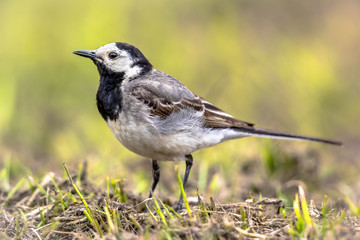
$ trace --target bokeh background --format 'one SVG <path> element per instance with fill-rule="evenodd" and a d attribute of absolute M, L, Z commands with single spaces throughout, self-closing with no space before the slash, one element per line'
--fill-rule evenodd
<path fill-rule="evenodd" d="M 111 42 L 120 41 L 136 45 L 157 69 L 167 72 L 181 81 L 194 92 L 242 120 L 252 122 L 261 127 L 341 140 L 346 144 L 341 148 L 314 143 L 279 141 L 266 141 L 253 138 L 232 141 L 194 154 L 195 162 L 190 178 L 190 188 L 208 196 L 214 195 L 221 200 L 242 200 L 248 192 L 259 192 L 269 197 L 297 180 L 304 183 L 315 192 L 320 190 L 335 197 L 345 193 L 358 197 L 360 161 L 359 153 L 360 135 L 360 1 L 339 1 L 331 0 L 309 1 L 281 0 L 271 1 L 237 0 L 221 1 L 217 0 L 179 1 L 153 0 L 148 1 L 130 0 L 115 1 L 105 0 L 51 1 L 47 0 L 19 1 L 1 0 L 0 8 L 0 166 L 11 165 L 10 178 L 15 180 L 26 174 L 41 176 L 50 171 L 63 174 L 62 162 L 67 162 L 75 171 L 78 164 L 87 160 L 90 178 L 100 184 L 108 176 L 123 179 L 127 188 L 146 196 L 151 182 L 150 162 L 128 151 L 116 141 L 96 110 L 95 99 L 99 78 L 95 66 L 89 61 L 71 54 L 73 50 L 94 49 Z M 159 195 L 170 195 L 177 191 L 173 163 L 163 163 Z"/>

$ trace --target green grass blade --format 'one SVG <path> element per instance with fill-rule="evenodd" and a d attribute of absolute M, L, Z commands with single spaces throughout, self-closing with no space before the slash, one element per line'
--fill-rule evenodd
<path fill-rule="evenodd" d="M 158 203 L 157 197 L 153 196 L 153 198 L 155 205 L 155 211 L 157 212 L 165 227 L 166 229 L 168 226 L 168 225 L 165 217 Z"/>
<path fill-rule="evenodd" d="M 348 205 L 351 212 L 355 215 L 360 215 L 358 214 L 359 210 L 358 207 L 352 202 L 348 196 L 346 196 L 344 200 L 345 200 L 345 201 Z"/>
<path fill-rule="evenodd" d="M 166 204 L 167 209 L 168 209 L 176 216 L 180 219 L 183 217 L 178 213 L 171 207 L 167 205 Z"/>
<path fill-rule="evenodd" d="M 118 186 L 120 190 L 120 199 L 122 203 L 127 202 L 127 197 L 123 189 L 122 183 L 120 182 L 119 181 Z"/>
<path fill-rule="evenodd" d="M 294 211 L 298 221 L 297 224 L 297 229 L 299 233 L 302 233 L 305 229 L 305 222 L 304 218 L 303 218 L 301 213 L 299 199 L 298 194 L 295 195 L 295 201 L 294 199 L 293 205 Z"/>
<path fill-rule="evenodd" d="M 26 180 L 25 178 L 21 178 L 18 182 L 12 189 L 8 194 L 7 198 L 6 198 L 7 200 L 11 198 L 24 183 Z"/>
<path fill-rule="evenodd" d="M 108 229 L 109 231 L 107 232 L 112 233 L 113 233 L 113 234 L 117 232 L 118 232 L 117 225 L 115 224 L 114 223 L 110 213 L 109 208 L 106 201 L 104 201 L 105 204 L 104 209 L 107 220 L 107 223 L 109 227 Z"/>
<path fill-rule="evenodd" d="M 325 215 L 327 212 L 326 203 L 327 205 L 327 198 L 328 198 L 326 194 L 324 197 L 324 198 L 322 206 L 322 215 Z"/>
<path fill-rule="evenodd" d="M 241 205 L 240 207 L 240 211 L 242 219 L 243 225 L 243 229 L 246 230 L 247 229 L 246 220 L 246 214 L 245 210 Z"/>
<path fill-rule="evenodd" d="M 184 203 L 188 213 L 189 217 L 192 218 L 192 213 L 189 205 L 187 199 L 184 188 L 181 178 L 179 171 L 179 170 L 178 166 L 175 166 L 175 170 L 177 177 L 178 183 L 181 190 L 181 193 L 183 197 Z"/>
<path fill-rule="evenodd" d="M 39 206 L 39 212 L 41 221 L 38 223 L 37 228 L 38 228 L 45 225 L 46 224 L 45 219 L 44 213 L 43 212 L 43 208 L 42 210 Z"/>
<path fill-rule="evenodd" d="M 86 211 L 84 211 L 84 213 L 91 223 L 91 220 L 97 232 L 100 236 L 101 238 L 104 235 L 101 229 L 99 224 L 94 217 L 92 212 L 83 196 L 77 187 L 72 178 L 69 172 L 65 162 L 63 164 L 64 167 L 69 180 L 83 203 L 86 209 Z"/>
<path fill-rule="evenodd" d="M 151 210 L 147 204 L 146 202 L 145 205 L 149 213 L 156 222 L 158 222 L 158 220 L 154 214 L 153 214 Z"/>
<path fill-rule="evenodd" d="M 158 199 L 163 208 L 167 214 L 170 218 L 170 219 L 174 219 L 173 215 L 172 215 L 166 206 L 161 200 L 162 199 Z"/>
<path fill-rule="evenodd" d="M 301 203 L 301 207 L 303 214 L 304 219 L 306 224 L 310 226 L 312 226 L 312 221 L 311 217 L 309 213 L 308 205 L 306 199 L 305 193 L 303 188 L 300 185 L 299 188 L 299 195 Z"/>
<path fill-rule="evenodd" d="M 63 195 L 54 178 L 52 177 L 54 176 L 50 176 L 52 182 L 56 190 L 58 199 L 59 201 L 62 205 L 62 208 L 64 212 L 68 207 L 67 203 L 64 201 L 63 200 L 64 196 Z"/>

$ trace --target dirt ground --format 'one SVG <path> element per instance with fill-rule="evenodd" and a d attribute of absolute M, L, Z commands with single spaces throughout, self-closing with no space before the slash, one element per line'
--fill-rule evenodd
<path fill-rule="evenodd" d="M 77 179 L 77 184 L 91 212 L 93 223 L 86 214 L 87 209 L 68 178 L 61 178 L 48 174 L 41 182 L 24 190 L 12 193 L 0 191 L 0 239 L 160 239 L 288 239 L 292 238 L 329 239 L 353 239 L 360 236 L 359 217 L 352 215 L 346 215 L 340 210 L 332 209 L 325 215 L 310 200 L 308 207 L 313 224 L 305 228 L 303 232 L 296 233 L 296 227 L 299 221 L 292 208 L 285 207 L 282 199 L 272 198 L 264 198 L 260 200 L 253 197 L 244 202 L 229 203 L 225 204 L 215 201 L 211 198 L 206 200 L 201 197 L 188 199 L 191 213 L 185 208 L 178 214 L 161 206 L 162 202 L 170 205 L 174 204 L 165 199 L 145 199 L 128 191 L 124 191 L 119 183 L 110 189 L 102 189 L 87 179 L 85 171 L 78 180 L 74 174 L 72 179 Z M 145 210 L 147 204 L 151 212 Z"/>

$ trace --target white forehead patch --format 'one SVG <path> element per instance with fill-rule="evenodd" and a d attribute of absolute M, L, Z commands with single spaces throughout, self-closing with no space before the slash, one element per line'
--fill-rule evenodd
<path fill-rule="evenodd" d="M 119 50 L 115 43 L 111 43 L 106 45 L 102 46 L 96 50 L 95 49 L 96 54 L 102 58 L 104 62 L 102 62 L 105 66 L 106 67 L 114 72 L 124 72 L 125 74 L 125 78 L 129 78 L 134 77 L 139 74 L 141 70 L 139 66 L 133 66 L 134 61 L 130 55 L 126 50 Z M 117 58 L 113 60 L 108 57 L 108 56 L 110 52 L 115 52 L 121 55 Z"/>
<path fill-rule="evenodd" d="M 98 48 L 98 49 L 94 51 L 98 52 L 109 52 L 113 50 L 118 50 L 118 49 L 115 43 L 109 43 L 111 44 L 107 44 Z"/>

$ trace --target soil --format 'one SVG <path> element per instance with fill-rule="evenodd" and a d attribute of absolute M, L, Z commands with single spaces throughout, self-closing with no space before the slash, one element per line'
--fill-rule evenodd
<path fill-rule="evenodd" d="M 263 198 L 259 200 L 252 198 L 244 202 L 226 203 L 220 203 L 212 200 L 206 201 L 201 197 L 189 199 L 190 208 L 192 213 L 190 217 L 186 208 L 179 212 L 180 217 L 161 209 L 165 217 L 166 225 L 155 210 L 145 212 L 145 203 L 153 210 L 154 203 L 152 199 L 145 199 L 130 192 L 123 193 L 127 199 L 123 199 L 115 194 L 96 186 L 87 179 L 84 171 L 79 187 L 101 230 L 96 229 L 95 225 L 88 220 L 84 213 L 85 207 L 68 179 L 56 178 L 50 173 L 39 184 L 46 193 L 42 192 L 39 187 L 33 186 L 26 190 L 18 191 L 9 198 L 7 192 L 0 192 L 0 239 L 156 239 L 160 238 L 175 239 L 288 239 L 293 236 L 288 232 L 296 223 L 296 217 L 290 208 L 286 208 L 286 214 L 283 214 L 284 205 L 282 199 L 272 198 Z M 327 239 L 353 239 L 359 232 L 359 222 L 358 217 L 347 217 L 346 221 L 334 224 L 335 228 L 322 235 Z M 310 200 L 309 209 L 310 215 L 315 222 L 321 223 L 324 217 Z M 340 219 L 341 212 L 334 210 L 328 214 L 327 219 Z M 306 237 L 314 236 L 315 229 L 307 228 Z M 53 179 L 61 192 L 60 196 L 52 180 Z M 60 199 L 67 204 L 67 209 L 62 205 Z M 110 214 L 106 215 L 106 209 Z M 73 179 L 77 179 L 74 174 Z"/>

